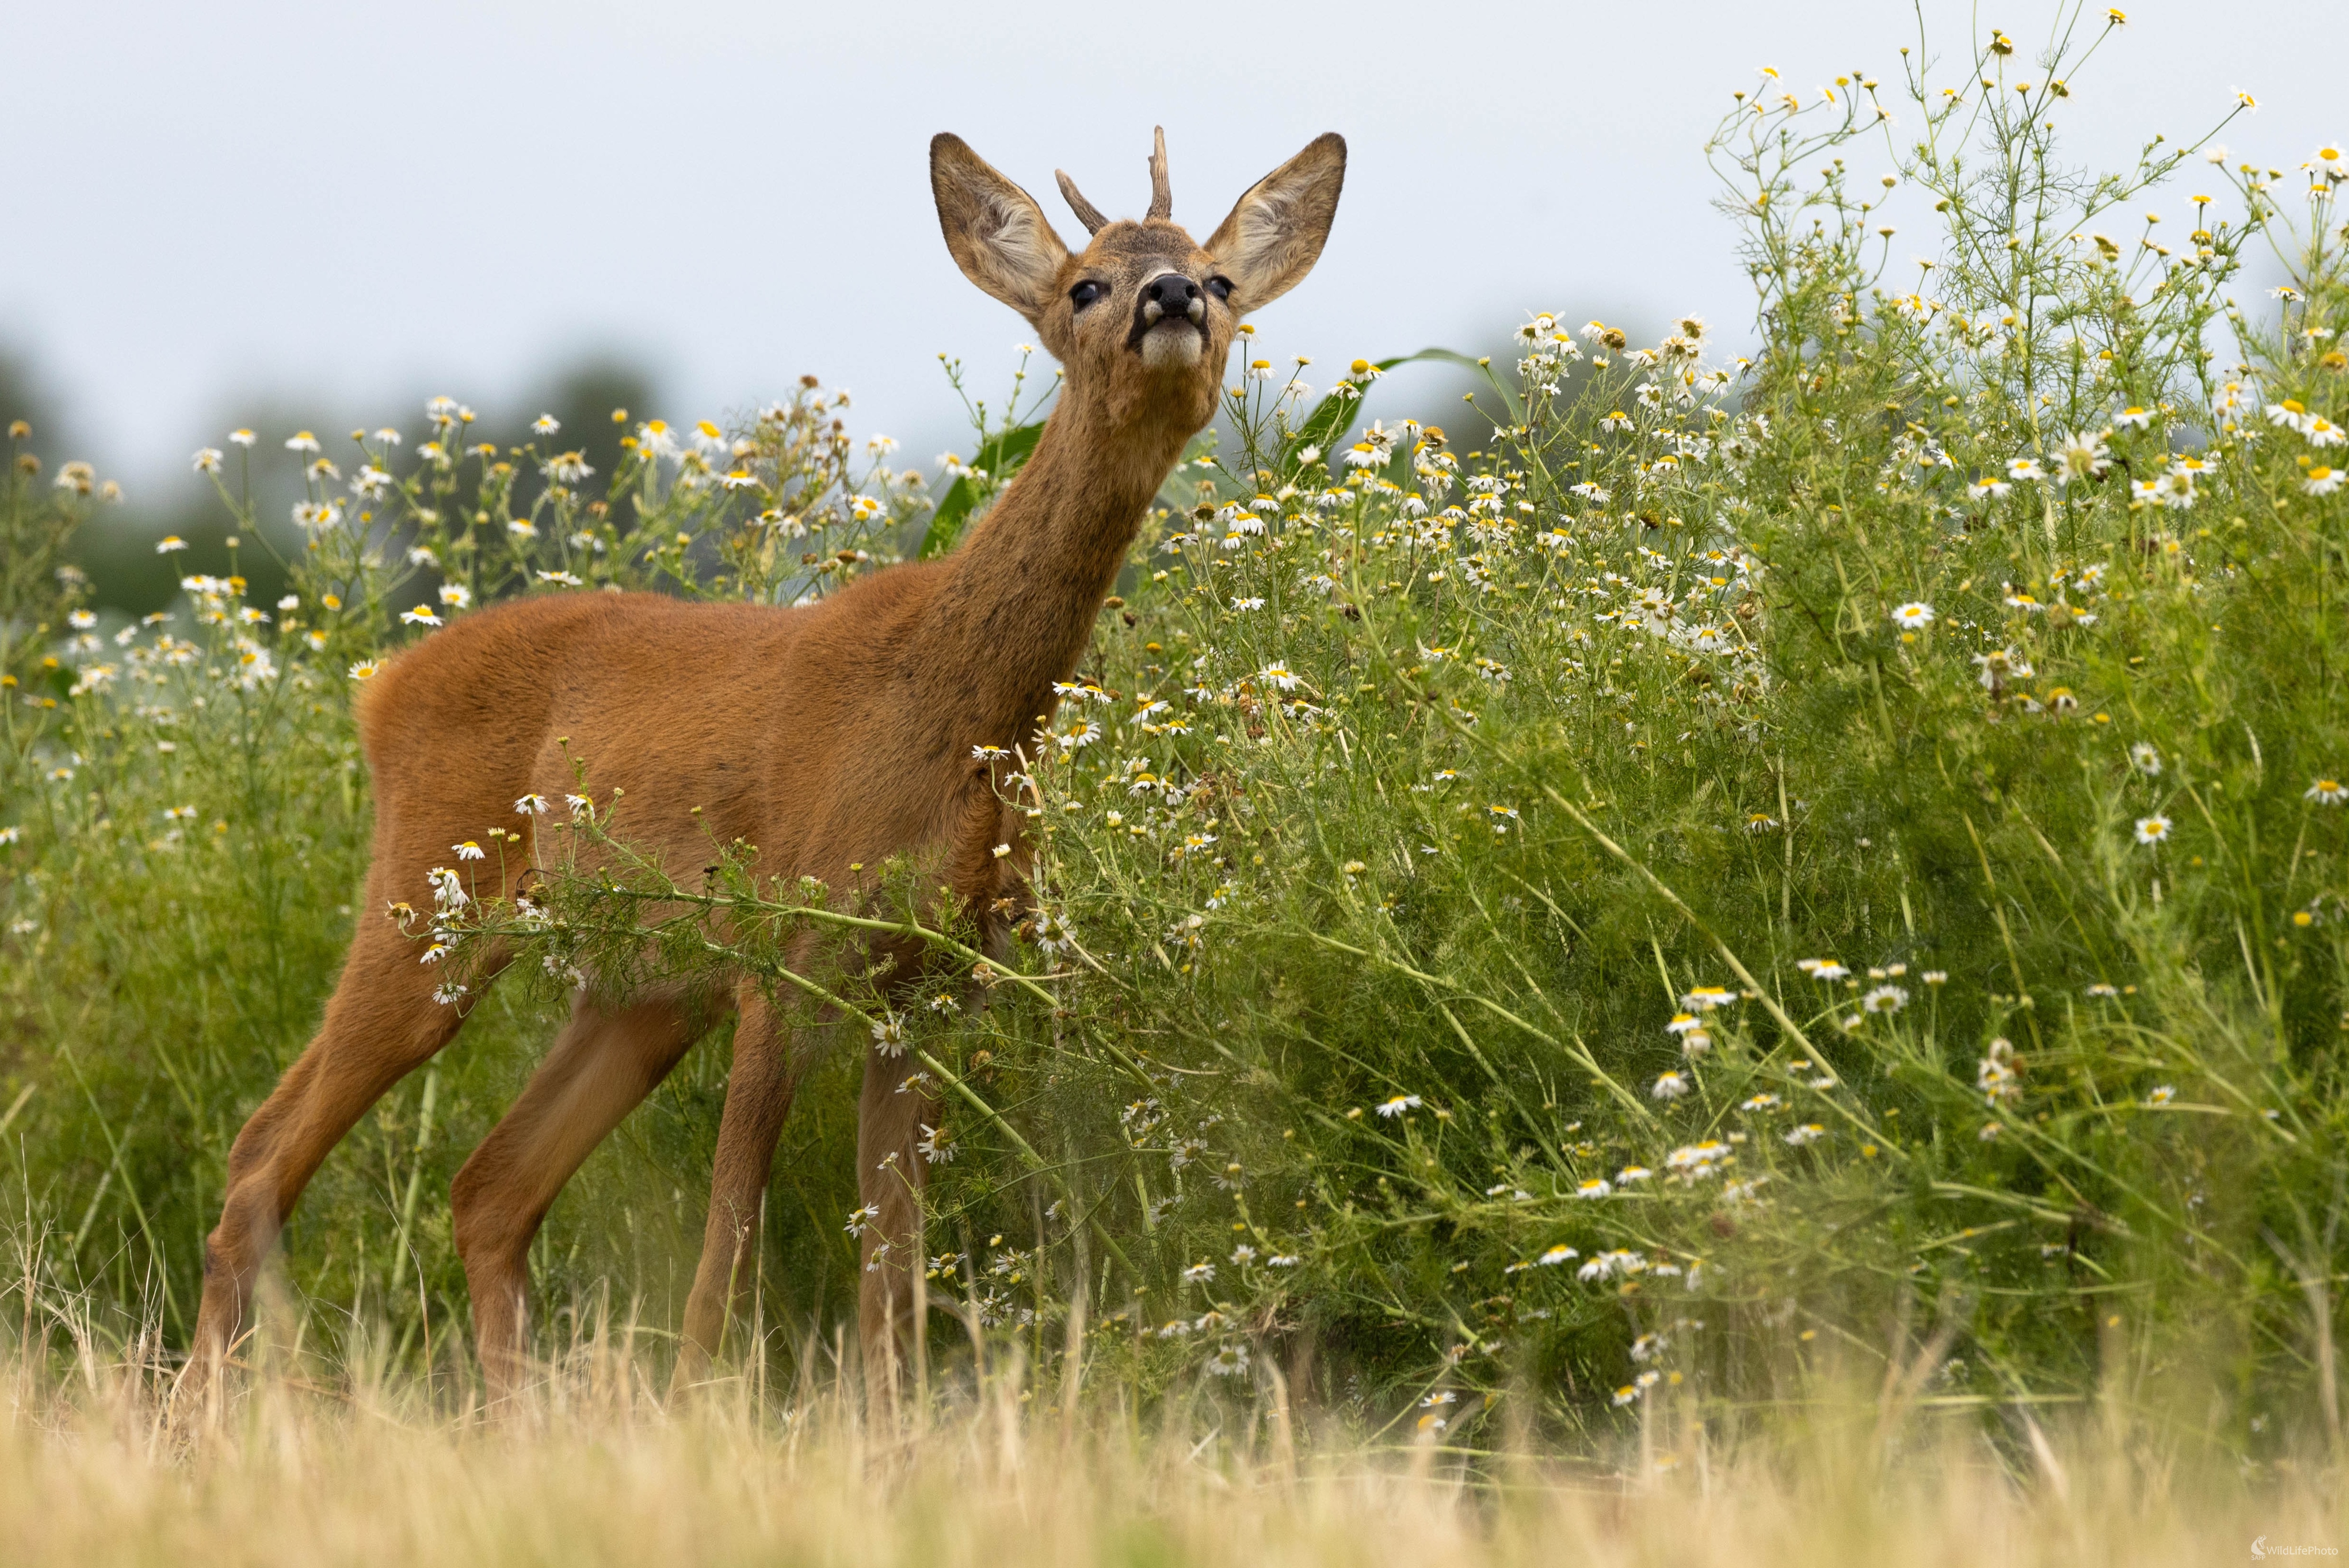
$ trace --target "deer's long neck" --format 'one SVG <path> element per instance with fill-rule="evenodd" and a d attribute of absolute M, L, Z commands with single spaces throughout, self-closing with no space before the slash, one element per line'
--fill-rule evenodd
<path fill-rule="evenodd" d="M 1121 417 L 1067 386 L 1028 464 L 949 561 L 949 575 L 916 639 L 916 655 L 943 697 L 929 718 L 941 731 L 936 740 L 966 752 L 971 744 L 1012 745 L 1024 742 L 1054 707 L 1053 682 L 1070 679 L 1082 655 L 1097 615 L 1153 498 L 1171 470 L 1191 430 L 1180 416 L 1148 408 Z"/>

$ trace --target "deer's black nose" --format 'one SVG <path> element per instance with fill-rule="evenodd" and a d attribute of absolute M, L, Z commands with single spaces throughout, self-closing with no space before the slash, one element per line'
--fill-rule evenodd
<path fill-rule="evenodd" d="M 1166 315 L 1188 317 L 1193 315 L 1201 295 L 1199 285 L 1179 273 L 1164 273 L 1150 281 L 1143 290 L 1145 302 L 1157 304 Z"/>

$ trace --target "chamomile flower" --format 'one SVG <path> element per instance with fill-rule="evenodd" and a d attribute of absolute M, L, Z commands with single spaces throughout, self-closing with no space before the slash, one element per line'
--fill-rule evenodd
<path fill-rule="evenodd" d="M 2173 824 L 2166 815 L 2158 813 L 2136 820 L 2134 830 L 2135 842 L 2144 846 L 2155 846 L 2171 837 Z"/>
<path fill-rule="evenodd" d="M 1655 1081 L 1650 1091 L 1652 1099 L 1664 1101 L 1675 1100 L 1688 1094 L 1690 1086 L 1687 1078 L 1677 1070 L 1662 1073 Z"/>
<path fill-rule="evenodd" d="M 2264 416 L 2271 426 L 2305 434 L 2309 414 L 2305 407 L 2294 399 L 2287 398 L 2279 403 L 2270 404 L 2264 408 Z"/>
<path fill-rule="evenodd" d="M 2349 799 L 2349 786 L 2331 778 L 2319 778 L 2304 793 L 2304 798 L 2313 802 L 2323 805 L 2338 805 Z"/>
<path fill-rule="evenodd" d="M 542 465 L 542 474 L 560 484 L 577 484 L 595 474 L 595 469 L 585 462 L 584 451 L 574 450 L 556 455 Z"/>
<path fill-rule="evenodd" d="M 2028 679 L 2034 672 L 2034 668 L 2024 655 L 2012 646 L 1972 656 L 1972 661 L 1980 667 L 1979 683 L 1987 690 L 1998 693 L 2007 678 Z"/>
<path fill-rule="evenodd" d="M 2302 481 L 2302 488 L 2308 495 L 2320 497 L 2331 495 L 2341 488 L 2344 477 L 2344 470 L 2325 465 L 2314 465 L 2305 470 Z"/>
<path fill-rule="evenodd" d="M 2076 482 L 2101 478 L 2109 469 L 2109 456 L 2102 435 L 2075 432 L 2063 437 L 2053 459 L 2053 472 L 2059 489 Z"/>
<path fill-rule="evenodd" d="M 1422 1098 L 1415 1095 L 1397 1095 L 1375 1107 L 1375 1111 L 1380 1117 L 1390 1119 L 1399 1117 L 1406 1111 L 1422 1108 Z"/>
<path fill-rule="evenodd" d="M 1733 1154 L 1728 1146 L 1717 1140 L 1708 1140 L 1702 1142 L 1675 1149 L 1666 1157 L 1667 1169 L 1692 1181 L 1703 1179 L 1718 1168 L 1733 1161 Z"/>
<path fill-rule="evenodd" d="M 1930 604 L 1920 602 L 1910 602 L 1896 607 L 1890 614 L 1890 618 L 1895 624 L 1904 629 L 1920 629 L 1931 624 L 1936 618 L 1935 612 Z"/>
<path fill-rule="evenodd" d="M 2149 742 L 2138 741 L 2129 746 L 2128 754 L 2130 766 L 2147 777 L 2157 777 L 2163 771 L 2163 760 L 2158 748 Z"/>
<path fill-rule="evenodd" d="M 2180 511 L 2190 509 L 2199 498 L 2197 490 L 2198 471 L 2189 469 L 2172 468 L 2149 481 L 2133 482 L 2132 489 L 2139 499 L 2155 500 L 2167 509 Z"/>

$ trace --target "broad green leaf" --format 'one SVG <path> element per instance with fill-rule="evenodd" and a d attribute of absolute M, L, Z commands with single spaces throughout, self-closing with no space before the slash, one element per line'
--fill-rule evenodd
<path fill-rule="evenodd" d="M 1362 401 L 1361 396 L 1332 393 L 1322 397 L 1307 419 L 1294 431 L 1287 446 L 1292 450 L 1308 444 L 1326 449 L 1350 427 L 1353 414 Z M 1412 362 L 1434 361 L 1454 364 L 1471 369 L 1485 369 L 1475 359 L 1451 350 L 1433 346 L 1408 356 L 1392 357 L 1374 362 L 1381 373 Z"/>
<path fill-rule="evenodd" d="M 967 519 L 978 500 L 975 488 L 967 477 L 957 477 L 939 501 L 917 552 L 919 559 L 931 559 L 948 552 L 957 542 Z M 981 444 L 975 466 L 1007 482 L 1031 454 L 1045 427 L 1040 420 L 1003 432 Z"/>

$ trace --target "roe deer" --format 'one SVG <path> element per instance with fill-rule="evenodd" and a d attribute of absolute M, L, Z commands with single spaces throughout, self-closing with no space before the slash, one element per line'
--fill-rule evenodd
<path fill-rule="evenodd" d="M 1150 162 L 1154 196 L 1144 220 L 1106 222 L 1062 173 L 1059 186 L 1092 237 L 1072 256 L 1032 199 L 949 133 L 930 143 L 931 182 L 948 251 L 969 281 L 1021 314 L 1066 371 L 1056 406 L 1026 468 L 952 554 L 878 572 L 805 607 L 693 603 L 647 593 L 537 596 L 465 616 L 404 652 L 363 688 L 357 717 L 377 799 L 372 856 L 359 926 L 316 1036 L 233 1140 L 221 1221 L 208 1239 L 190 1385 L 213 1377 L 246 1320 L 256 1274 L 301 1192 L 331 1149 L 383 1093 L 450 1042 L 462 1022 L 386 907 L 429 904 L 428 875 L 460 841 L 514 817 L 524 796 L 564 799 L 583 758 L 597 791 L 626 790 L 625 834 L 686 880 L 705 859 L 710 834 L 757 845 L 761 872 L 854 888 L 853 867 L 910 854 L 1000 949 L 1008 933 L 996 902 L 1021 892 L 1029 861 L 1002 769 L 974 748 L 1016 747 L 1053 712 L 1143 516 L 1189 439 L 1213 418 L 1238 321 L 1294 286 L 1318 260 L 1340 196 L 1345 143 L 1328 133 L 1248 190 L 1203 247 L 1173 221 L 1162 132 Z M 469 1281 L 479 1356 L 493 1399 L 512 1394 L 523 1371 L 528 1247 L 555 1196 L 584 1159 L 665 1077 L 709 1025 L 680 991 L 605 1011 L 583 994 L 543 1064 L 452 1181 L 454 1236 Z M 737 1301 L 780 1132 L 821 1027 L 795 1041 L 755 982 L 735 985 L 736 1050 L 719 1127 L 703 1251 L 686 1308 L 678 1386 L 700 1375 Z M 926 1169 L 917 1126 L 940 1119 L 934 1099 L 895 1090 L 903 1070 L 867 1048 L 856 1150 L 862 1202 L 878 1213 L 864 1234 L 859 1319 L 868 1378 L 896 1362 L 909 1322 Z"/>

